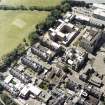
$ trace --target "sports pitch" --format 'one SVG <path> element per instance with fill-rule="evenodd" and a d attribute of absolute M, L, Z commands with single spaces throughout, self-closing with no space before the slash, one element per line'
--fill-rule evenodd
<path fill-rule="evenodd" d="M 32 11 L 34 12 L 28 11 L 0 11 L 0 57 L 10 52 L 20 44 L 23 40 L 23 39 L 28 37 L 29 33 L 33 31 L 34 29 L 35 31 L 35 25 L 39 23 L 45 19 L 47 17 L 48 13 L 46 12 L 42 12 Z"/>

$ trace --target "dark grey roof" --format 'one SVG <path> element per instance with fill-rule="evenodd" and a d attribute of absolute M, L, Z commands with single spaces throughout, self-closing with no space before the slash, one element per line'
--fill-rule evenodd
<path fill-rule="evenodd" d="M 27 75 L 22 73 L 18 70 L 11 69 L 10 72 L 13 76 L 19 79 L 23 82 L 26 83 L 30 83 L 31 81 L 31 77 Z"/>
<path fill-rule="evenodd" d="M 24 56 L 21 60 L 21 62 L 25 65 L 26 65 L 32 69 L 38 72 L 41 72 L 45 69 L 42 67 L 43 66 L 25 57 Z"/>
<path fill-rule="evenodd" d="M 15 97 L 19 95 L 20 91 L 19 93 L 19 90 L 14 87 L 12 87 L 8 84 L 4 82 L 0 82 L 1 85 L 9 92 L 14 96 L 15 96 Z"/>

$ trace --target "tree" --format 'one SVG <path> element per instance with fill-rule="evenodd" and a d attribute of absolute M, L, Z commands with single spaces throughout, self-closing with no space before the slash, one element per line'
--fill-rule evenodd
<path fill-rule="evenodd" d="M 72 72 L 69 70 L 68 65 L 66 65 L 63 67 L 63 71 L 68 74 L 69 72 L 72 76 Z"/>
<path fill-rule="evenodd" d="M 71 7 L 69 3 L 64 3 L 66 4 L 61 5 L 61 11 L 65 13 L 66 12 L 71 10 Z"/>
<path fill-rule="evenodd" d="M 105 57 L 103 60 L 105 64 Z"/>
<path fill-rule="evenodd" d="M 24 37 L 23 41 L 26 46 L 30 45 L 28 44 L 26 39 Z"/>
<path fill-rule="evenodd" d="M 36 32 L 32 32 L 31 34 L 30 32 L 28 39 L 29 37 L 30 43 L 31 45 L 38 41 L 38 34 Z"/>
<path fill-rule="evenodd" d="M 61 18 L 61 11 L 57 9 L 56 9 L 52 11 L 51 14 L 51 15 L 57 19 Z"/>
<path fill-rule="evenodd" d="M 26 39 L 24 37 L 23 42 L 26 43 Z"/>
<path fill-rule="evenodd" d="M 48 28 L 53 26 L 56 20 L 56 18 L 52 16 L 48 16 L 48 18 L 46 20 L 46 26 L 47 30 Z"/>
<path fill-rule="evenodd" d="M 0 105 L 4 105 L 1 103 L 0 101 Z"/>
<path fill-rule="evenodd" d="M 5 72 L 8 66 L 9 67 L 10 66 L 12 62 L 16 61 L 25 51 L 25 46 L 23 44 L 19 44 L 17 48 L 16 48 L 11 52 L 4 56 L 3 56 L 2 60 L 2 64 L 0 66 L 0 70 L 1 72 Z"/>
<path fill-rule="evenodd" d="M 46 22 L 42 22 L 42 23 L 36 25 L 36 33 L 41 34 L 39 35 L 45 34 L 43 33 L 47 31 Z"/>
<path fill-rule="evenodd" d="M 90 8 L 90 4 L 88 2 L 86 5 L 86 8 Z"/>
<path fill-rule="evenodd" d="M 3 87 L 4 86 L 0 85 L 0 94 L 3 90 Z"/>
<path fill-rule="evenodd" d="M 104 96 L 102 101 L 103 103 L 103 105 L 105 105 L 105 96 Z"/>
<path fill-rule="evenodd" d="M 105 27 L 104 23 L 103 25 L 102 23 L 101 29 L 104 29 Z"/>
<path fill-rule="evenodd" d="M 16 51 L 17 53 L 16 52 L 17 56 L 21 56 L 25 51 L 25 47 L 24 44 L 19 44 L 17 47 Z"/>
<path fill-rule="evenodd" d="M 86 3 L 84 1 L 80 1 L 70 0 L 63 0 L 61 4 L 64 5 L 66 3 L 67 3 L 71 6 L 72 6 L 85 7 L 86 7 Z"/>
<path fill-rule="evenodd" d="M 6 104 L 4 105 L 16 105 L 18 104 L 13 101 L 15 100 L 13 100 L 6 94 L 2 94 L 1 97 L 2 101 Z"/>

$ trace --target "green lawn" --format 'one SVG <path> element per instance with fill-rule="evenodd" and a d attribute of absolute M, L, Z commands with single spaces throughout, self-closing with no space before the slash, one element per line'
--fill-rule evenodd
<path fill-rule="evenodd" d="M 42 7 L 49 6 L 54 6 L 60 4 L 60 2 L 63 0 L 1 0 L 2 5 L 3 4 L 14 5 L 20 5 L 33 6 L 33 5 L 36 6 L 44 6 Z"/>
<path fill-rule="evenodd" d="M 34 30 L 36 24 L 39 23 L 45 19 L 48 14 L 47 12 L 41 12 L 33 11 L 35 12 L 25 11 L 0 11 L 0 57 L 8 53 L 18 46 L 23 40 L 23 39 L 28 37 L 28 34 Z"/>

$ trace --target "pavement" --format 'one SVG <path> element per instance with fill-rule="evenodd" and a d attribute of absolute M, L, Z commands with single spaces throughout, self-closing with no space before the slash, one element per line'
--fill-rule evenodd
<path fill-rule="evenodd" d="M 105 52 L 98 52 L 96 57 L 95 58 L 95 62 L 94 60 L 93 66 L 97 72 L 101 73 L 99 74 L 104 74 L 105 76 L 105 64 L 103 60 L 103 59 L 105 56 Z"/>

